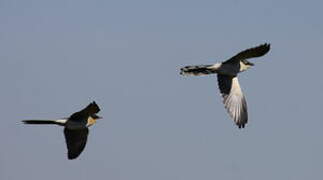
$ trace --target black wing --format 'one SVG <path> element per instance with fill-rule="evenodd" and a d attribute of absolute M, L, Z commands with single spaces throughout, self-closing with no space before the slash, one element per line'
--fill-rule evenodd
<path fill-rule="evenodd" d="M 65 128 L 64 131 L 65 138 L 68 151 L 68 159 L 72 160 L 78 157 L 84 149 L 86 144 L 89 131 L 88 128 L 81 129 L 77 129 L 73 130 Z"/>
<path fill-rule="evenodd" d="M 86 107 L 80 111 L 73 114 L 71 116 L 69 119 L 69 120 L 76 121 L 86 121 L 88 117 L 93 115 L 99 112 L 100 110 L 99 106 L 97 105 L 95 101 L 94 101 L 91 103 Z"/>
<path fill-rule="evenodd" d="M 232 57 L 228 60 L 223 63 L 234 63 L 238 61 L 245 60 L 251 58 L 259 57 L 265 55 L 268 51 L 269 53 L 270 48 L 270 44 L 264 43 L 266 44 L 259 45 L 259 46 L 247 49 L 239 53 Z"/>

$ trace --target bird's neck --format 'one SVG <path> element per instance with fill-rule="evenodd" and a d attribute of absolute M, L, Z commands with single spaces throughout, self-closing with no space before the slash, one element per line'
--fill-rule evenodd
<path fill-rule="evenodd" d="M 89 117 L 87 123 L 86 127 L 87 125 L 87 127 L 91 126 L 96 123 L 96 119 L 95 119 L 90 116 Z"/>
<path fill-rule="evenodd" d="M 253 66 L 245 64 L 242 62 L 240 62 L 240 72 L 246 71 L 247 70 Z"/>

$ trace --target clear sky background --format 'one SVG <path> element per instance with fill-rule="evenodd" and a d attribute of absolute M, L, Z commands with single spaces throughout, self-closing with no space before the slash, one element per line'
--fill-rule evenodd
<path fill-rule="evenodd" d="M 80 180 L 97 179 L 124 180 L 207 180 L 220 179 L 224 180 L 323 179 L 323 121 L 322 117 L 323 97 L 322 67 L 323 63 L 323 27 L 322 14 L 323 1 L 313 1 L 276 0 L 272 1 L 244 0 L 199 1 L 187 0 L 108 0 L 91 0 L 0 0 L 0 71 L 1 93 L 0 97 L 1 115 L 0 138 L 0 180 L 17 180 L 22 179 L 39 180 L 76 179 Z M 240 82 L 247 99 L 249 111 L 249 122 L 245 129 L 238 129 L 225 111 L 217 85 L 216 76 L 192 77 L 179 76 L 179 68 L 186 65 L 215 63 L 226 59 L 238 52 L 266 42 L 271 43 L 272 49 L 265 57 L 251 60 L 256 66 L 240 75 Z M 28 126 L 21 123 L 22 119 L 52 119 L 66 117 L 88 105 L 94 99 L 102 109 L 100 113 L 104 118 L 91 128 L 87 146 L 79 158 L 72 161 L 67 160 L 63 128 L 55 126 Z"/>

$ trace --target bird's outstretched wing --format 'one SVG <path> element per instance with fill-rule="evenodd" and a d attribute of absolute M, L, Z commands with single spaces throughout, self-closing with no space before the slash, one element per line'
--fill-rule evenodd
<path fill-rule="evenodd" d="M 224 75 L 219 75 L 218 73 L 218 82 L 219 88 L 223 98 L 223 102 L 230 116 L 234 121 L 239 128 L 244 128 L 245 125 L 248 121 L 247 105 L 246 101 L 239 84 L 238 79 L 237 77 L 232 77 Z"/>
<path fill-rule="evenodd" d="M 265 43 L 265 44 L 260 45 L 256 47 L 250 48 L 243 51 L 242 51 L 229 59 L 223 63 L 236 63 L 238 61 L 245 60 L 251 58 L 259 57 L 265 55 L 270 49 L 270 44 Z"/>
<path fill-rule="evenodd" d="M 86 107 L 80 111 L 73 114 L 71 116 L 69 119 L 69 120 L 76 121 L 80 121 L 87 120 L 87 117 L 90 116 L 91 116 L 99 112 L 100 110 L 99 106 L 97 105 L 95 101 L 94 101 L 91 103 Z"/>
<path fill-rule="evenodd" d="M 88 128 L 81 129 L 77 129 L 73 130 L 65 128 L 64 131 L 65 138 L 68 151 L 68 159 L 72 160 L 78 157 L 84 149 L 86 144 L 89 131 Z"/>

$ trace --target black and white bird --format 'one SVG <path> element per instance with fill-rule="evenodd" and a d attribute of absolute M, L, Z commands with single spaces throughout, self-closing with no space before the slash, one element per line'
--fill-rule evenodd
<path fill-rule="evenodd" d="M 89 131 L 88 127 L 94 124 L 95 124 L 97 119 L 103 118 L 97 115 L 96 115 L 100 110 L 99 106 L 93 101 L 93 102 L 83 109 L 81 111 L 73 113 L 69 118 L 65 118 L 56 120 L 24 120 L 22 121 L 26 124 L 38 124 L 36 125 L 42 124 L 40 125 L 47 124 L 53 124 L 66 127 L 64 129 L 64 133 L 66 141 L 68 152 L 68 159 L 74 159 L 78 157 L 84 149 L 86 144 Z"/>
<path fill-rule="evenodd" d="M 247 49 L 239 53 L 227 60 L 223 62 L 210 65 L 204 65 L 188 66 L 181 68 L 180 75 L 192 75 L 196 76 L 212 74 L 217 74 L 219 88 L 223 98 L 223 103 L 229 114 L 239 128 L 244 128 L 246 123 L 248 122 L 247 104 L 244 96 L 239 84 L 238 79 L 238 73 L 242 72 L 250 68 L 254 64 L 248 61 L 247 59 L 264 56 L 270 49 L 270 44 L 266 43 L 253 48 Z"/>

